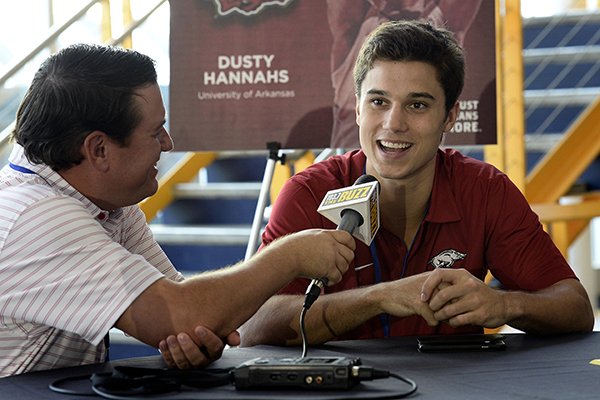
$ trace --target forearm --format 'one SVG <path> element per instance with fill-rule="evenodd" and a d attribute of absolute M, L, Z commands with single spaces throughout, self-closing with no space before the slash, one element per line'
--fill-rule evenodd
<path fill-rule="evenodd" d="M 308 343 L 313 344 L 321 344 L 353 329 L 380 313 L 378 306 L 369 300 L 368 289 L 363 288 L 334 293 L 321 295 L 305 314 L 305 331 Z M 303 343 L 300 331 L 300 314 L 304 300 L 304 295 L 278 295 L 271 298 L 261 308 L 240 330 L 242 346 L 251 346 L 259 344 L 288 345 L 297 345 Z"/>
<path fill-rule="evenodd" d="M 298 295 L 277 295 L 270 298 L 239 330 L 241 341 L 241 346 L 247 347 L 261 344 L 284 345 L 290 344 L 296 342 L 300 335 L 297 322 L 304 299 L 304 296 Z"/>
<path fill-rule="evenodd" d="M 308 344 L 320 344 L 333 339 L 355 329 L 372 318 L 382 313 L 381 305 L 375 299 L 372 295 L 372 291 L 375 286 L 361 288 L 348 290 L 323 296 L 317 300 L 307 312 L 305 318 L 305 328 Z M 300 339 L 297 343 L 301 343 Z"/>
<path fill-rule="evenodd" d="M 293 264 L 295 260 L 280 253 L 279 249 L 273 249 L 269 252 L 259 253 L 246 263 L 199 275 L 182 282 L 173 282 L 166 279 L 162 279 L 153 284 L 140 296 L 130 306 L 117 322 L 118 327 L 129 334 L 148 344 L 155 346 L 168 335 L 184 332 L 191 333 L 196 326 L 202 325 L 221 337 L 225 337 L 241 325 L 271 296 L 297 275 Z"/>
<path fill-rule="evenodd" d="M 512 327 L 528 333 L 541 335 L 574 332 L 586 332 L 592 330 L 594 322 L 593 312 L 587 294 L 579 282 L 574 279 L 567 279 L 545 289 L 535 292 L 507 292 L 503 294 L 507 312 L 507 319 L 506 323 Z"/>
<path fill-rule="evenodd" d="M 283 257 L 267 261 L 260 252 L 255 259 L 241 266 L 237 266 L 194 278 L 190 283 L 192 287 L 190 291 L 195 298 L 194 303 L 206 305 L 198 313 L 195 323 L 201 319 L 202 324 L 220 336 L 224 336 L 236 329 L 255 313 L 270 297 L 295 277 L 292 268 L 281 265 Z"/>

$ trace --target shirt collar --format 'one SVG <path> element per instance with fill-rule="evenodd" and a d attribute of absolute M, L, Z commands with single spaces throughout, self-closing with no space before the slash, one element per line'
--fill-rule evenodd
<path fill-rule="evenodd" d="M 110 212 L 103 210 L 96 205 L 72 186 L 58 173 L 45 164 L 35 164 L 30 162 L 27 158 L 21 145 L 15 143 L 8 161 L 17 166 L 28 169 L 44 180 L 54 190 L 67 196 L 75 198 L 83 204 L 93 217 L 101 222 L 106 221 L 109 217 L 119 217 L 121 214 L 121 210 Z"/>

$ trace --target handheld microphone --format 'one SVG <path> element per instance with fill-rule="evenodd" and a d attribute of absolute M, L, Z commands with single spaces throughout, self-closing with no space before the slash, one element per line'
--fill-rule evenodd
<path fill-rule="evenodd" d="M 379 183 L 375 177 L 366 174 L 359 177 L 352 186 L 334 190 L 328 191 L 322 201 L 317 211 L 330 220 L 338 224 L 337 230 L 343 230 L 351 234 L 368 246 L 372 241 L 379 228 Z M 303 308 L 308 309 L 314 303 L 327 283 L 327 277 L 317 279 L 313 279 L 307 289 Z"/>
<path fill-rule="evenodd" d="M 356 180 L 353 186 L 334 190 L 327 192 L 320 205 L 317 211 L 330 220 L 338 225 L 337 229 L 347 231 L 364 243 L 369 246 L 373 239 L 379 228 L 379 184 L 375 177 L 368 175 L 363 175 Z"/>

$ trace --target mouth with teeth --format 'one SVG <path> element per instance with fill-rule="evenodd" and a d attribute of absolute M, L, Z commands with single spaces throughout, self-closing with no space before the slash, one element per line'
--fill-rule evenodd
<path fill-rule="evenodd" d="M 408 150 L 411 146 L 412 148 L 412 144 L 403 142 L 401 143 L 389 141 L 381 140 L 379 140 L 378 143 L 379 147 L 385 152 L 402 152 Z"/>

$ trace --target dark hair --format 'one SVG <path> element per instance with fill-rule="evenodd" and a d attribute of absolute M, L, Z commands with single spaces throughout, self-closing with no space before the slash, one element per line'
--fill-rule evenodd
<path fill-rule="evenodd" d="M 68 47 L 51 56 L 43 62 L 36 74 L 18 110 L 13 138 L 24 147 L 25 154 L 32 163 L 45 164 L 56 170 L 66 169 L 81 162 L 82 158 L 80 147 L 87 135 L 96 130 L 102 131 L 121 144 L 126 145 L 129 137 L 141 118 L 134 102 L 135 90 L 157 83 L 154 60 L 138 52 L 116 47 L 95 45 L 77 44 Z"/>
<path fill-rule="evenodd" d="M 456 102 L 463 88 L 465 71 L 465 59 L 463 50 L 451 32 L 442 28 L 435 28 L 430 23 L 423 21 L 408 21 L 402 20 L 384 22 L 369 34 L 361 48 L 354 67 L 355 93 L 360 96 L 362 83 L 375 62 L 379 60 L 390 61 L 418 61 L 427 63 L 433 66 L 437 72 L 437 78 L 444 90 L 446 112 L 448 112 Z"/>

